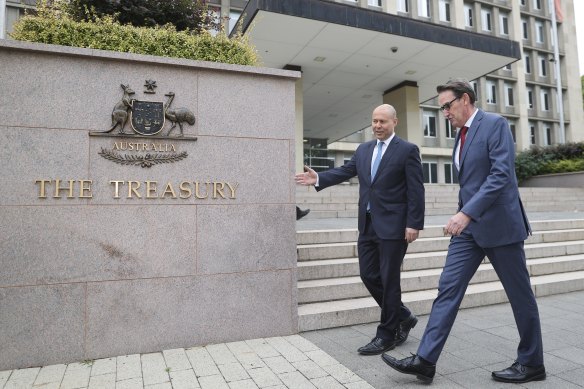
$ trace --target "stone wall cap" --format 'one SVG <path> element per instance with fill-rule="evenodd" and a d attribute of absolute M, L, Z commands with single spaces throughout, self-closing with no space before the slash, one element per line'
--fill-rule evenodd
<path fill-rule="evenodd" d="M 6 39 L 0 39 L 0 51 L 9 50 L 14 50 L 81 57 L 87 57 L 120 61 L 136 62 L 152 64 L 159 64 L 177 66 L 190 68 L 245 73 L 259 75 L 272 76 L 296 79 L 301 77 L 301 72 L 297 71 L 245 65 L 239 65 L 205 61 L 140 54 L 76 47 L 21 41 Z"/>

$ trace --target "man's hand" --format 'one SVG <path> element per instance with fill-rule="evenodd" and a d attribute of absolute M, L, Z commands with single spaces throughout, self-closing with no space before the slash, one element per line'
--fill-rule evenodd
<path fill-rule="evenodd" d="M 462 212 L 459 212 L 452 217 L 451 217 L 446 226 L 443 230 L 444 235 L 456 235 L 456 236 L 460 235 L 463 230 L 467 227 L 471 220 L 471 218 L 467 215 Z"/>
<path fill-rule="evenodd" d="M 308 186 L 311 185 L 315 185 L 317 181 L 317 174 L 314 170 L 307 166 L 304 166 L 304 173 L 299 173 L 295 175 L 295 180 L 297 184 Z"/>
<path fill-rule="evenodd" d="M 406 228 L 405 233 L 405 239 L 408 243 L 412 243 L 413 242 L 418 238 L 419 234 L 419 230 L 418 230 L 411 228 Z"/>

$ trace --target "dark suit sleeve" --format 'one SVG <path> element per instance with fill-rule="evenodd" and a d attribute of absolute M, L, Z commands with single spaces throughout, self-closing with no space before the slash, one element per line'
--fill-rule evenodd
<path fill-rule="evenodd" d="M 424 226 L 425 200 L 425 191 L 423 181 L 423 173 L 419 150 L 417 146 L 414 145 L 410 150 L 406 163 L 406 169 L 407 199 L 408 206 L 407 215 L 406 227 L 412 228 L 418 230 L 422 230 Z"/>
<path fill-rule="evenodd" d="M 318 173 L 319 181 L 319 186 L 314 188 L 318 191 L 345 181 L 357 175 L 356 164 L 356 156 L 359 149 L 357 150 L 350 160 L 342 166 Z"/>

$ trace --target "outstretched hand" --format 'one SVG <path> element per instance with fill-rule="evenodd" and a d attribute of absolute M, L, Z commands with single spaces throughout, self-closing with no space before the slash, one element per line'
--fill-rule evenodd
<path fill-rule="evenodd" d="M 307 166 L 304 166 L 304 171 L 303 173 L 299 173 L 295 175 L 295 180 L 297 184 L 304 185 L 304 186 L 315 185 L 317 181 L 317 174 L 314 170 Z"/>

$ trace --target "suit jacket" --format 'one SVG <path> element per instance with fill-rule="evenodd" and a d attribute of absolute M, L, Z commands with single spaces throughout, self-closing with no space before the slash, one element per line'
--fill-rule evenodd
<path fill-rule="evenodd" d="M 377 236 L 382 239 L 404 239 L 406 226 L 419 230 L 423 229 L 425 204 L 422 168 L 418 146 L 394 136 L 383 156 L 373 181 L 371 181 L 371 168 L 373 151 L 376 146 L 377 140 L 371 141 L 360 145 L 349 162 L 342 166 L 319 173 L 319 186 L 315 189 L 318 191 L 340 183 L 357 175 L 359 179 L 359 200 L 358 223 L 359 232 L 364 233 L 367 206 L 370 202 L 371 220 Z"/>
<path fill-rule="evenodd" d="M 526 214 L 520 199 L 515 170 L 515 148 L 511 132 L 507 121 L 499 115 L 479 110 L 476 115 L 468 131 L 460 160 L 459 175 L 459 210 L 473 218 L 465 231 L 470 233 L 480 247 L 497 247 L 525 240 L 531 231 Z M 457 134 L 453 156 L 459 142 L 460 134 Z"/>

